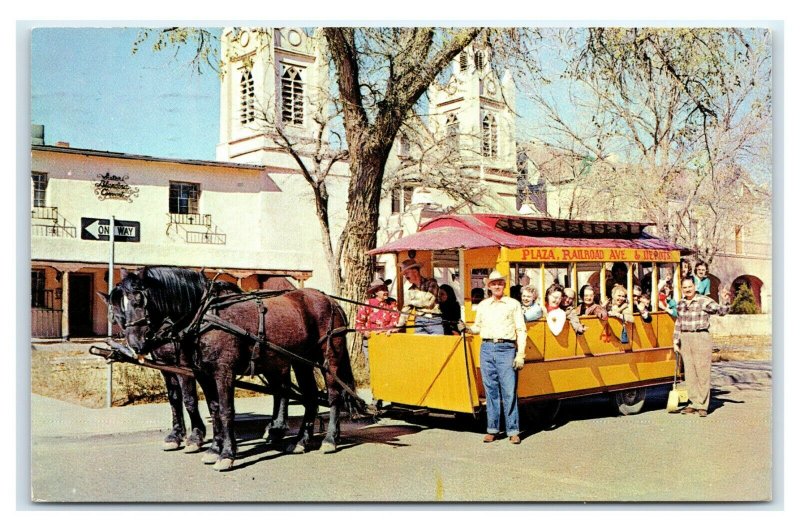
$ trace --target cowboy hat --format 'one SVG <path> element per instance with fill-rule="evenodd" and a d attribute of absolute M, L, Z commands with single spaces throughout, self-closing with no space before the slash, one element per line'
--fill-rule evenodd
<path fill-rule="evenodd" d="M 383 279 L 379 278 L 373 280 L 368 289 L 366 294 L 372 294 L 377 292 L 383 289 L 388 291 L 388 284 L 391 283 L 391 280 L 384 281 Z"/>
<path fill-rule="evenodd" d="M 488 282 L 486 283 L 491 284 L 492 282 L 499 281 L 506 282 L 506 280 L 505 276 L 500 273 L 499 271 L 495 270 L 493 270 L 488 277 Z"/>
<path fill-rule="evenodd" d="M 423 266 L 418 263 L 413 259 L 410 258 L 403 261 L 401 265 L 401 274 L 406 272 L 407 270 L 414 269 L 419 269 Z"/>

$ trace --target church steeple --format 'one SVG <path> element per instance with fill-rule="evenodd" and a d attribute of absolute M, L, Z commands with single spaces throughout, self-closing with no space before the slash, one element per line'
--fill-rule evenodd
<path fill-rule="evenodd" d="M 320 125 L 312 118 L 317 106 L 324 104 L 328 83 L 327 64 L 322 58 L 320 39 L 300 28 L 227 28 L 223 31 L 221 49 L 223 58 L 220 103 L 220 139 L 217 149 L 217 160 L 262 163 L 269 152 L 275 148 L 274 138 L 278 128 L 293 139 L 314 138 Z"/>
<path fill-rule="evenodd" d="M 429 92 L 434 133 L 440 140 L 445 139 L 453 145 L 457 145 L 462 159 L 466 165 L 476 165 L 514 171 L 516 162 L 515 121 L 513 110 L 515 102 L 515 87 L 508 72 L 500 80 L 492 64 L 493 49 L 485 43 L 477 42 L 467 47 L 454 59 L 450 69 L 452 73 L 444 84 L 432 86 Z"/>

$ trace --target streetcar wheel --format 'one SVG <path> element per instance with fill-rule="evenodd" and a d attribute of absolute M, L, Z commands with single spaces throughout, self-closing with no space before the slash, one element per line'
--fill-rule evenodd
<path fill-rule="evenodd" d="M 638 388 L 619 391 L 614 394 L 614 403 L 619 414 L 624 415 L 630 415 L 639 413 L 642 409 L 644 405 L 646 396 L 646 388 Z"/>
<path fill-rule="evenodd" d="M 522 407 L 526 419 L 533 427 L 543 429 L 549 429 L 553 426 L 560 410 L 561 400 L 546 400 L 533 402 L 526 404 Z"/>

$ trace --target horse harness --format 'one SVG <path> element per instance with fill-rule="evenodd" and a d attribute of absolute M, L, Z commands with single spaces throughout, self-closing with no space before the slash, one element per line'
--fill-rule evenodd
<path fill-rule="evenodd" d="M 311 366 L 331 375 L 347 394 L 359 402 L 364 402 L 335 372 L 329 370 L 327 359 L 321 364 L 303 357 L 267 340 L 265 326 L 267 307 L 263 304 L 264 299 L 282 295 L 289 290 L 262 290 L 245 293 L 235 293 L 220 295 L 214 294 L 212 290 L 206 290 L 198 309 L 188 325 L 179 330 L 177 325 L 183 318 L 176 323 L 167 318 L 152 335 L 148 334 L 147 341 L 155 348 L 171 342 L 177 346 L 187 339 L 197 343 L 201 335 L 213 328 L 219 329 L 246 339 L 253 342 L 247 373 L 251 376 L 255 376 L 255 365 L 257 360 L 263 356 L 265 349 L 270 349 L 288 358 Z M 219 310 L 248 300 L 254 300 L 259 313 L 259 322 L 257 334 L 252 333 L 239 326 L 219 317 Z M 332 342 L 335 337 L 345 334 L 354 330 L 345 326 L 334 328 L 334 316 L 337 306 L 331 300 L 331 316 L 329 330 L 317 343 L 326 343 L 326 349 L 332 348 Z M 125 325 L 125 329 L 143 324 L 152 325 L 147 308 L 146 292 L 141 292 L 145 300 L 143 317 Z M 196 347 L 195 356 L 200 351 Z M 199 360 L 194 359 L 196 367 Z"/>

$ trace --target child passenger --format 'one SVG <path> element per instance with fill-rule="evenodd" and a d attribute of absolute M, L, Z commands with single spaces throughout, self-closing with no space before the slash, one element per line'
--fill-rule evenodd
<path fill-rule="evenodd" d="M 658 305 L 660 310 L 668 312 L 673 318 L 677 318 L 677 302 L 672 297 L 672 287 L 670 282 L 665 280 L 659 281 L 659 301 Z"/>

